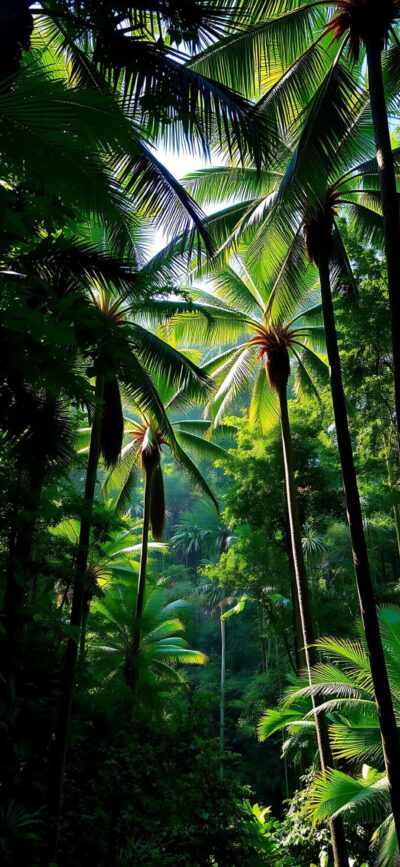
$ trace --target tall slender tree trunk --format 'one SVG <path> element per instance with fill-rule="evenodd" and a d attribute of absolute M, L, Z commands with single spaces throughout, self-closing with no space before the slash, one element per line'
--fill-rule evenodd
<path fill-rule="evenodd" d="M 348 522 L 351 536 L 353 559 L 361 613 L 364 627 L 375 694 L 394 820 L 398 839 L 400 842 L 400 745 L 380 631 L 369 565 L 367 549 L 362 518 L 362 514 L 346 407 L 331 292 L 328 253 L 321 252 L 319 259 L 319 270 L 321 289 L 323 314 L 330 373 L 331 388 L 337 439 L 342 471 Z"/>
<path fill-rule="evenodd" d="M 316 661 L 316 654 L 314 644 L 315 639 L 313 627 L 309 590 L 301 541 L 301 530 L 294 473 L 292 442 L 287 401 L 287 388 L 286 382 L 281 384 L 278 390 L 280 407 L 282 442 L 284 459 L 285 477 L 290 529 L 291 543 L 299 607 L 303 633 L 304 649 L 309 682 L 312 683 L 312 668 Z M 323 770 L 333 766 L 333 760 L 325 718 L 317 712 L 318 702 L 312 697 L 319 754 L 321 766 Z M 348 860 L 347 849 L 342 819 L 338 817 L 330 822 L 331 841 L 332 845 L 335 867 L 348 867 Z"/>
<path fill-rule="evenodd" d="M 293 626 L 294 646 L 296 666 L 297 675 L 302 670 L 306 668 L 306 661 L 304 649 L 303 633 L 299 607 L 298 597 L 292 549 L 289 519 L 285 528 L 286 546 L 289 553 L 290 569 L 290 590 L 293 608 Z"/>
<path fill-rule="evenodd" d="M 134 693 L 138 677 L 138 660 L 140 648 L 142 620 L 143 614 L 145 593 L 148 551 L 148 542 L 150 522 L 152 467 L 144 468 L 144 498 L 143 521 L 141 553 L 136 602 L 134 614 L 132 644 L 131 651 L 125 671 L 126 682 Z M 110 820 L 106 861 L 107 867 L 114 867 L 116 860 L 118 844 L 118 828 L 119 820 L 123 806 L 123 801 L 117 792 L 114 797 Z M 127 719 L 131 721 L 133 710 L 133 694 L 126 706 Z"/>
<path fill-rule="evenodd" d="M 224 768 L 222 758 L 225 748 L 225 690 L 226 668 L 226 622 L 223 617 L 224 611 L 224 606 L 221 602 L 220 613 L 221 652 L 220 685 L 220 753 L 221 757 L 220 770 L 220 778 L 223 779 L 224 775 Z"/>
<path fill-rule="evenodd" d="M 80 635 L 79 649 L 77 667 L 77 687 L 79 690 L 84 672 L 86 656 L 86 648 L 87 626 L 90 610 L 90 600 L 85 592 L 82 607 L 82 613 Z"/>
<path fill-rule="evenodd" d="M 142 541 L 140 565 L 138 580 L 137 594 L 134 618 L 132 649 L 132 656 L 130 662 L 128 676 L 128 682 L 131 687 L 134 687 L 138 675 L 137 666 L 140 646 L 142 621 L 146 580 L 148 552 L 148 544 L 150 520 L 152 468 L 149 468 L 144 471 L 144 507 L 143 520 Z"/>
<path fill-rule="evenodd" d="M 296 584 L 296 580 L 293 566 L 293 573 L 290 584 L 291 588 L 291 595 L 293 607 L 294 644 L 295 648 L 295 656 L 297 673 L 299 674 L 306 666 L 306 660 L 304 648 L 304 643 L 300 612 L 298 600 L 298 596 Z"/>
<path fill-rule="evenodd" d="M 389 127 L 382 72 L 382 43 L 379 33 L 370 36 L 366 43 L 370 99 L 376 144 L 382 207 L 390 309 L 395 395 L 396 418 L 398 435 L 400 435 L 400 224 L 399 205 Z"/>
<path fill-rule="evenodd" d="M 76 634 L 68 639 L 65 657 L 62 687 L 55 740 L 52 774 L 50 783 L 48 833 L 45 857 L 45 863 L 57 862 L 58 845 L 64 778 L 73 693 L 75 681 L 84 598 L 90 539 L 97 472 L 100 455 L 102 408 L 104 388 L 104 378 L 98 375 L 95 388 L 96 406 L 92 426 L 84 496 L 84 505 L 80 528 L 70 622 L 70 626 Z"/>

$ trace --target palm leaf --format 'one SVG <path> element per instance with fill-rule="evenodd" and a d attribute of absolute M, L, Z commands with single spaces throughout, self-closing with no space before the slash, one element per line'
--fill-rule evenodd
<path fill-rule="evenodd" d="M 308 798 L 314 820 L 321 820 L 334 817 L 342 813 L 349 813 L 353 821 L 362 817 L 363 821 L 374 822 L 387 811 L 390 801 L 387 780 L 383 774 L 379 775 L 375 773 L 374 781 L 353 778 L 337 770 L 329 770 L 315 779 Z"/>
<path fill-rule="evenodd" d="M 197 490 L 205 495 L 214 505 L 218 513 L 219 511 L 219 505 L 215 495 L 205 479 L 197 467 L 177 441 L 175 441 L 173 448 L 174 456 L 177 462 L 187 474 L 192 483 Z"/>
<path fill-rule="evenodd" d="M 201 459 L 208 459 L 212 461 L 224 459 L 226 460 L 229 456 L 227 451 L 217 444 L 207 439 L 202 438 L 196 434 L 184 430 L 179 427 L 174 426 L 174 430 L 176 438 L 180 445 L 196 456 Z M 208 427 L 209 429 L 209 422 L 207 422 Z"/>
<path fill-rule="evenodd" d="M 270 386 L 264 366 L 260 365 L 252 391 L 249 409 L 249 422 L 251 428 L 255 428 L 259 425 L 264 434 L 268 433 L 279 421 L 280 416 L 279 409 L 279 401 L 276 393 Z"/>

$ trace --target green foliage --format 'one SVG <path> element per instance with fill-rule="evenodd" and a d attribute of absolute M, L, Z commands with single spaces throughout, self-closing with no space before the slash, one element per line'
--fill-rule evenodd
<path fill-rule="evenodd" d="M 78 831 L 77 837 L 68 839 L 69 857 L 83 863 L 103 850 L 109 827 L 108 806 L 117 798 L 121 808 L 118 824 L 119 864 L 134 863 L 134 857 L 147 855 L 152 866 L 172 863 L 182 865 L 216 863 L 226 867 L 246 859 L 246 863 L 259 867 L 264 863 L 264 853 L 275 852 L 275 847 L 269 836 L 271 829 L 268 821 L 262 827 L 247 804 L 243 804 L 243 794 L 235 783 L 220 782 L 218 761 L 213 742 L 209 737 L 204 719 L 205 709 L 194 695 L 187 709 L 179 702 L 174 707 L 174 719 L 154 726 L 144 721 L 129 738 L 115 738 L 112 724 L 107 727 L 110 736 L 107 747 L 104 742 L 92 743 L 89 750 L 87 741 L 81 737 L 75 744 L 74 771 L 67 807 L 67 815 Z M 81 811 L 81 804 L 92 804 L 89 810 Z M 113 778 L 113 768 L 118 768 L 118 779 Z M 91 770 L 91 779 L 89 783 L 88 764 Z M 97 828 L 97 834 L 90 833 L 93 828 Z"/>
<path fill-rule="evenodd" d="M 2 350 L 0 385 L 0 753 L 0 860 L 8 867 L 44 864 L 56 793 L 63 789 L 59 845 L 52 849 L 50 864 L 164 867 L 308 867 L 328 864 L 328 818 L 341 812 L 355 867 L 365 862 L 371 836 L 382 866 L 395 864 L 397 848 L 367 653 L 355 620 L 357 605 L 332 414 L 316 266 L 315 216 L 325 207 L 332 230 L 331 271 L 341 355 L 371 568 L 396 714 L 400 717 L 398 584 L 400 535 L 399 456 L 394 407 L 393 368 L 379 175 L 360 32 L 333 34 L 326 25 L 341 3 L 251 0 L 43 1 L 1 3 L 0 112 L 0 339 Z M 276 397 L 263 365 L 278 333 L 288 339 L 291 363 L 288 395 L 295 457 L 295 481 L 316 631 L 332 636 L 320 641 L 312 688 L 298 671 L 301 659 Z M 132 664 L 143 528 L 143 467 L 152 462 L 153 538 L 148 544 L 147 582 L 138 657 Z M 338 768 L 318 775 L 310 691 L 322 701 Z M 395 110 L 399 84 L 398 9 L 382 48 L 384 85 L 390 111 Z M 180 183 L 181 156 L 212 159 Z M 65 769 L 56 761 L 63 718 L 67 750 Z M 162 164 L 165 149 L 177 154 L 174 175 Z M 393 134 L 394 168 L 398 175 L 400 152 Z M 159 231 L 168 243 L 158 254 Z"/>
<path fill-rule="evenodd" d="M 280 706 L 265 713 L 259 722 L 259 735 L 261 739 L 268 738 L 278 730 L 287 729 L 290 749 L 298 747 L 305 729 L 314 730 L 310 697 L 311 693 L 319 699 L 319 706 L 328 714 L 329 734 L 333 753 L 339 760 L 346 761 L 362 771 L 355 777 L 334 768 L 316 776 L 306 795 L 306 811 L 317 823 L 342 813 L 351 820 L 372 827 L 386 822 L 375 833 L 381 844 L 383 863 L 390 864 L 384 853 L 393 847 L 390 819 L 390 802 L 387 778 L 385 774 L 378 717 L 364 636 L 359 639 L 343 639 L 329 637 L 318 640 L 317 645 L 321 653 L 321 661 L 313 668 L 311 688 L 307 679 L 299 680 L 288 689 Z M 398 700 L 399 665 L 397 652 L 400 633 L 400 613 L 398 608 L 386 606 L 380 610 L 379 615 L 396 716 L 399 717 Z"/>
<path fill-rule="evenodd" d="M 324 864 L 329 863 L 329 831 L 325 822 L 316 826 L 311 824 L 309 820 L 309 812 L 308 789 L 312 781 L 309 775 L 301 777 L 302 788 L 295 792 L 287 803 L 284 817 L 276 831 L 276 841 L 287 854 L 288 858 L 296 865 L 311 864 Z M 350 821 L 346 828 L 346 836 L 349 842 L 349 848 L 353 862 L 358 867 L 366 867 L 368 855 L 368 829 L 361 823 Z"/>

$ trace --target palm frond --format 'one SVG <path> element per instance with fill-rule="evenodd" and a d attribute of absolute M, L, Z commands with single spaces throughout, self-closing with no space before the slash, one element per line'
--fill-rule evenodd
<path fill-rule="evenodd" d="M 361 818 L 368 822 L 374 822 L 387 812 L 390 801 L 387 779 L 384 775 L 371 772 L 369 779 L 356 779 L 337 770 L 328 770 L 314 781 L 309 794 L 309 802 L 314 820 L 322 820 L 334 817 L 342 813 L 349 814 L 353 821 Z"/>
<path fill-rule="evenodd" d="M 224 459 L 225 460 L 229 457 L 228 452 L 222 447 L 208 439 L 203 438 L 194 433 L 182 430 L 180 427 L 174 427 L 175 435 L 178 442 L 183 447 L 200 459 L 208 459 L 212 461 Z"/>
<path fill-rule="evenodd" d="M 259 425 L 264 434 L 268 433 L 271 429 L 279 423 L 280 416 L 279 411 L 279 401 L 276 393 L 270 386 L 264 366 L 260 365 L 252 391 L 249 409 L 249 422 L 251 428 L 255 428 Z"/>
<path fill-rule="evenodd" d="M 196 465 L 177 441 L 176 440 L 173 449 L 174 456 L 177 462 L 188 476 L 194 486 L 194 488 L 207 497 L 213 504 L 219 513 L 219 506 L 217 498 Z"/>

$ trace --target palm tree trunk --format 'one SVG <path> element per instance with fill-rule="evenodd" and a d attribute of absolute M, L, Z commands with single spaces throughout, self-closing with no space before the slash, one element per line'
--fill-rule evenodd
<path fill-rule="evenodd" d="M 141 636 L 141 627 L 144 605 L 148 552 L 148 543 L 150 520 L 151 494 L 151 486 L 152 468 L 144 469 L 144 499 L 143 522 L 141 553 L 136 602 L 134 615 L 131 653 L 125 669 L 125 675 L 126 681 L 133 694 L 138 678 L 138 660 Z M 113 797 L 113 807 L 111 812 L 106 861 L 107 867 L 114 867 L 116 859 L 118 842 L 118 824 L 123 805 L 121 797 L 117 794 Z M 127 703 L 126 709 L 127 717 L 131 720 L 133 709 L 133 696 Z"/>
<path fill-rule="evenodd" d="M 293 608 L 293 617 L 294 639 L 295 656 L 297 673 L 306 667 L 306 662 L 305 653 L 303 647 L 304 643 L 303 639 L 303 635 L 296 583 L 296 579 L 294 573 L 294 566 L 290 583 Z"/>
<path fill-rule="evenodd" d="M 81 520 L 79 540 L 76 560 L 75 577 L 70 622 L 70 626 L 76 635 L 68 639 L 65 657 L 62 688 L 58 716 L 52 774 L 50 785 L 48 837 L 46 851 L 46 862 L 57 862 L 59 830 L 63 791 L 64 775 L 74 687 L 84 600 L 86 576 L 88 562 L 90 535 L 91 530 L 95 489 L 100 452 L 102 401 L 104 389 L 104 378 L 98 375 L 95 388 L 96 406 L 92 426 L 86 477 L 83 514 Z"/>
<path fill-rule="evenodd" d="M 134 687 L 138 675 L 137 668 L 137 662 L 140 648 L 141 630 L 141 623 L 143 614 L 148 552 L 148 543 L 150 519 L 151 493 L 151 483 L 152 471 L 150 468 L 144 471 L 144 507 L 143 520 L 142 541 L 140 565 L 138 580 L 137 595 L 134 618 L 134 622 L 132 646 L 132 657 L 130 663 L 128 677 L 128 682 L 131 687 Z"/>
<path fill-rule="evenodd" d="M 400 747 L 390 687 L 380 632 L 376 606 L 371 578 L 356 474 L 344 392 L 331 292 L 328 254 L 321 253 L 319 260 L 319 270 L 321 289 L 323 314 L 330 373 L 330 379 L 337 439 L 342 471 L 348 522 L 351 536 L 354 568 L 361 612 L 365 633 L 380 725 L 385 762 L 389 785 L 393 813 L 397 836 L 400 842 Z"/>
<path fill-rule="evenodd" d="M 291 543 L 298 599 L 303 635 L 304 650 L 309 681 L 312 685 L 312 668 L 316 661 L 316 654 L 314 646 L 315 637 L 313 627 L 309 590 L 301 541 L 301 532 L 294 472 L 292 442 L 288 409 L 286 383 L 280 385 L 278 392 L 280 405 L 281 427 L 288 511 L 289 517 Z M 324 770 L 333 766 L 333 760 L 325 718 L 317 710 L 318 703 L 313 696 L 312 701 L 315 712 L 314 716 L 321 767 Z M 340 817 L 330 821 L 331 840 L 334 858 L 335 867 L 348 867 L 348 857 L 342 819 Z"/>
<path fill-rule="evenodd" d="M 303 645 L 303 633 L 300 614 L 293 557 L 290 531 L 289 517 L 285 524 L 286 547 L 289 553 L 290 569 L 290 590 L 293 608 L 293 632 L 296 669 L 297 674 L 306 667 L 306 660 Z"/>
<path fill-rule="evenodd" d="M 390 308 L 392 345 L 394 372 L 395 400 L 397 429 L 400 435 L 400 224 L 399 205 L 385 96 L 382 71 L 382 48 L 380 35 L 378 31 L 366 41 L 366 47 L 370 98 L 376 145 L 381 195 L 388 283 L 388 289 Z"/>
<path fill-rule="evenodd" d="M 151 493 L 151 478 L 152 470 L 144 470 L 144 501 L 141 555 L 138 580 L 136 604 L 134 614 L 132 644 L 130 656 L 127 661 L 125 672 L 126 683 L 134 692 L 138 678 L 138 660 L 141 636 L 141 623 L 143 614 L 148 554 L 148 542 L 150 519 Z M 113 798 L 113 805 L 110 818 L 106 863 L 106 867 L 114 867 L 116 861 L 118 842 L 118 826 L 123 804 L 120 794 L 116 793 Z M 133 694 L 126 704 L 126 711 L 127 719 L 131 720 L 133 712 Z"/>
<path fill-rule="evenodd" d="M 224 611 L 224 607 L 221 602 L 220 615 L 221 651 L 220 687 L 220 753 L 221 757 L 220 770 L 220 778 L 223 779 L 224 775 L 224 768 L 222 758 L 225 748 L 225 689 L 226 667 L 226 622 L 223 617 Z"/>
<path fill-rule="evenodd" d="M 86 652 L 86 646 L 87 626 L 90 610 L 90 600 L 85 593 L 82 608 L 82 614 L 79 646 L 77 678 L 77 690 L 80 687 L 85 666 Z"/>

